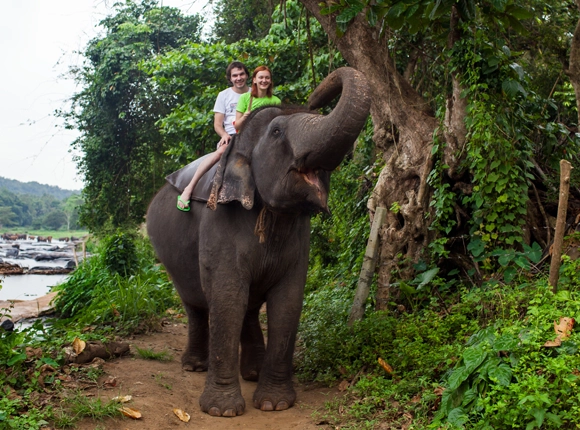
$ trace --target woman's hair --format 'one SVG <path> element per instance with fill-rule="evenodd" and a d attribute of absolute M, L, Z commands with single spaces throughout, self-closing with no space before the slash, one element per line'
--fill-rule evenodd
<path fill-rule="evenodd" d="M 265 71 L 269 72 L 271 78 L 271 82 L 270 85 L 267 90 L 267 97 L 272 97 L 273 85 L 272 71 L 266 66 L 262 65 L 255 68 L 252 75 L 252 79 L 251 96 L 257 98 L 258 96 L 258 88 L 256 83 L 254 83 L 254 79 L 260 71 Z"/>

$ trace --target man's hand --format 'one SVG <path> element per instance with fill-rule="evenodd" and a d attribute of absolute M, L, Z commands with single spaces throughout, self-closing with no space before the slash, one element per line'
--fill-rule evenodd
<path fill-rule="evenodd" d="M 223 145 L 227 145 L 231 139 L 231 137 L 229 134 L 225 134 L 220 140 L 218 143 L 217 147 L 219 148 L 220 147 Z"/>

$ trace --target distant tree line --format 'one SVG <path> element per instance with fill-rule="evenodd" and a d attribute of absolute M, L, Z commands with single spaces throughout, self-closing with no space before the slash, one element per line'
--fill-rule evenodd
<path fill-rule="evenodd" d="M 50 195 L 59 200 L 65 199 L 76 193 L 80 195 L 80 191 L 76 191 L 64 189 L 57 186 L 53 186 L 39 183 L 34 181 L 30 182 L 21 182 L 17 180 L 5 178 L 0 176 L 0 189 L 5 189 L 16 194 L 28 194 L 34 196 L 42 196 L 46 194 Z"/>
<path fill-rule="evenodd" d="M 0 229 L 4 229 L 16 227 L 27 227 L 32 229 L 69 230 L 74 230 L 79 228 L 78 218 L 78 206 L 83 202 L 80 193 L 72 194 L 69 191 L 69 196 L 62 198 L 56 197 L 52 194 L 46 193 L 42 195 L 22 194 L 18 194 L 11 191 L 4 187 L 0 187 Z"/>

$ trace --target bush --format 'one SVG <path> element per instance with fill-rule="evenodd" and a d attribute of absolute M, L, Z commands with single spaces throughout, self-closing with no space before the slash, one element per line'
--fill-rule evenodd
<path fill-rule="evenodd" d="M 460 360 L 444 381 L 445 391 L 442 398 L 440 409 L 433 424 L 434 429 L 444 421 L 456 427 L 489 428 L 560 428 L 577 427 L 580 423 L 580 396 L 577 391 L 578 378 L 580 374 L 580 356 L 577 349 L 580 344 L 580 333 L 576 330 L 557 347 L 543 346 L 556 338 L 555 325 L 563 317 L 580 319 L 580 290 L 576 276 L 567 279 L 566 274 L 579 273 L 580 261 L 573 262 L 566 258 L 563 266 L 561 281 L 569 279 L 569 283 L 560 282 L 567 288 L 554 293 L 546 280 L 538 281 L 529 291 L 530 297 L 522 317 L 506 320 L 499 320 L 492 326 L 476 331 L 466 345 Z"/>
<path fill-rule="evenodd" d="M 84 261 L 67 280 L 55 289 L 61 292 L 54 301 L 55 309 L 61 317 L 70 318 L 80 324 L 115 325 L 116 331 L 132 331 L 146 329 L 156 325 L 166 309 L 170 307 L 179 306 L 179 300 L 163 268 L 155 263 L 152 249 L 149 241 L 132 233 L 118 232 L 103 239 L 96 248 L 97 255 Z"/>
<path fill-rule="evenodd" d="M 138 261 L 137 252 L 135 243 L 137 239 L 135 231 L 124 231 L 120 230 L 115 233 L 107 236 L 102 241 L 102 247 L 100 253 L 102 263 L 112 274 L 116 274 L 127 277 L 134 273 L 137 267 Z"/>
<path fill-rule="evenodd" d="M 299 338 L 297 361 L 300 376 L 330 383 L 340 379 L 351 385 L 346 397 L 329 407 L 326 419 L 344 428 L 375 428 L 380 423 L 388 422 L 391 427 L 492 429 L 515 428 L 576 428 L 580 423 L 580 398 L 577 387 L 580 370 L 580 330 L 573 331 L 559 346 L 548 347 L 543 344 L 556 338 L 555 325 L 562 317 L 580 319 L 580 262 L 565 257 L 560 274 L 559 292 L 554 293 L 543 275 L 534 280 L 523 277 L 512 284 L 489 281 L 480 288 L 460 288 L 455 302 L 444 303 L 436 298 L 409 313 L 368 313 L 365 319 L 348 328 L 346 322 L 352 299 L 348 289 L 329 286 L 307 296 Z"/>

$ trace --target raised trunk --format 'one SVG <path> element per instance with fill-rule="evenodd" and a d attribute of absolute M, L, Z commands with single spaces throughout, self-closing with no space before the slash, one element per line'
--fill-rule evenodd
<path fill-rule="evenodd" d="M 321 168 L 328 171 L 332 171 L 342 162 L 345 154 L 352 150 L 353 144 L 364 126 L 369 113 L 371 100 L 369 87 L 366 78 L 359 72 L 351 68 L 341 68 L 336 70 L 325 79 L 309 97 L 309 108 L 314 110 L 329 105 L 340 93 L 340 98 L 336 106 L 331 113 L 325 116 L 318 116 L 304 115 L 301 127 L 298 128 L 297 132 L 309 137 L 303 147 L 295 149 L 295 155 L 297 159 L 303 159 L 304 166 Z"/>

